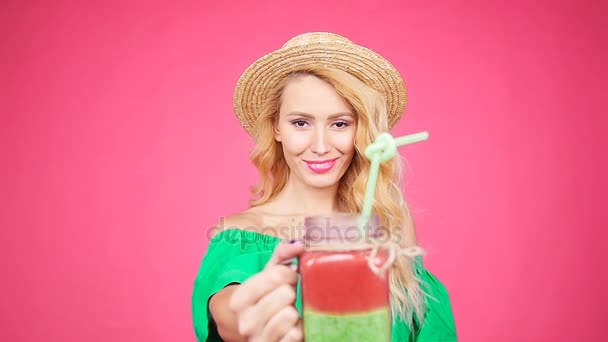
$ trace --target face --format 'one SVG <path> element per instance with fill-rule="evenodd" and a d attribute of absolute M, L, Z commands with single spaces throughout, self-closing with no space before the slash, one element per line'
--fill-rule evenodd
<path fill-rule="evenodd" d="M 275 126 L 275 139 L 282 143 L 284 156 L 290 168 L 292 177 L 308 186 L 316 188 L 327 188 L 337 184 L 348 168 L 355 153 L 354 142 L 357 122 L 355 114 L 348 104 L 336 91 L 330 84 L 312 75 L 306 75 L 292 79 L 284 89 L 278 120 Z"/>

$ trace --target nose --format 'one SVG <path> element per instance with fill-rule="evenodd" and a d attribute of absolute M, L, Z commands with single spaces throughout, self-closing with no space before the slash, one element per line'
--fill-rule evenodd
<path fill-rule="evenodd" d="M 321 155 L 325 154 L 330 151 L 330 148 L 328 142 L 328 138 L 326 132 L 322 129 L 317 129 L 314 134 L 312 146 L 311 150 L 316 154 Z"/>

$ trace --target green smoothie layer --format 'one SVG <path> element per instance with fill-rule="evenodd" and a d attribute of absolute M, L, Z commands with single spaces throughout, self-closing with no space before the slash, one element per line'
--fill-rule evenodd
<path fill-rule="evenodd" d="M 309 309 L 303 311 L 304 319 L 304 333 L 306 342 L 340 342 L 365 341 L 381 342 L 390 341 L 391 337 L 390 310 L 387 308 L 368 312 L 353 314 L 345 314 L 341 315 L 320 313 Z"/>

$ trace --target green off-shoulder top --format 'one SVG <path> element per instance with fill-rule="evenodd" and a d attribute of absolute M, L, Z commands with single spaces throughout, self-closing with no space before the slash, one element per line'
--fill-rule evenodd
<path fill-rule="evenodd" d="M 214 236 L 211 240 L 194 283 L 192 298 L 192 309 L 194 329 L 198 341 L 222 341 L 218 334 L 208 308 L 209 299 L 227 285 L 235 283 L 241 283 L 262 270 L 272 255 L 275 248 L 281 240 L 276 237 L 255 232 L 232 228 L 223 231 Z M 399 319 L 394 320 L 392 326 L 392 341 L 413 341 L 426 342 L 457 341 L 455 324 L 448 292 L 442 283 L 423 267 L 422 259 L 417 257 L 415 271 L 423 282 L 423 289 L 429 295 L 426 300 L 427 308 L 422 326 L 418 325 L 419 320 L 415 318 L 415 326 L 411 330 L 407 324 Z M 298 282 L 296 307 L 302 315 L 301 294 L 300 287 Z"/>

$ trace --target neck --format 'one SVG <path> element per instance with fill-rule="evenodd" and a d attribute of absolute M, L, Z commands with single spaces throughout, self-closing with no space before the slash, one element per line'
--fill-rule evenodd
<path fill-rule="evenodd" d="M 276 210 L 286 215 L 326 215 L 339 212 L 336 198 L 338 188 L 338 184 L 332 186 L 327 188 L 312 188 L 299 182 L 293 177 L 289 177 L 286 185 L 282 191 L 272 201 Z"/>

